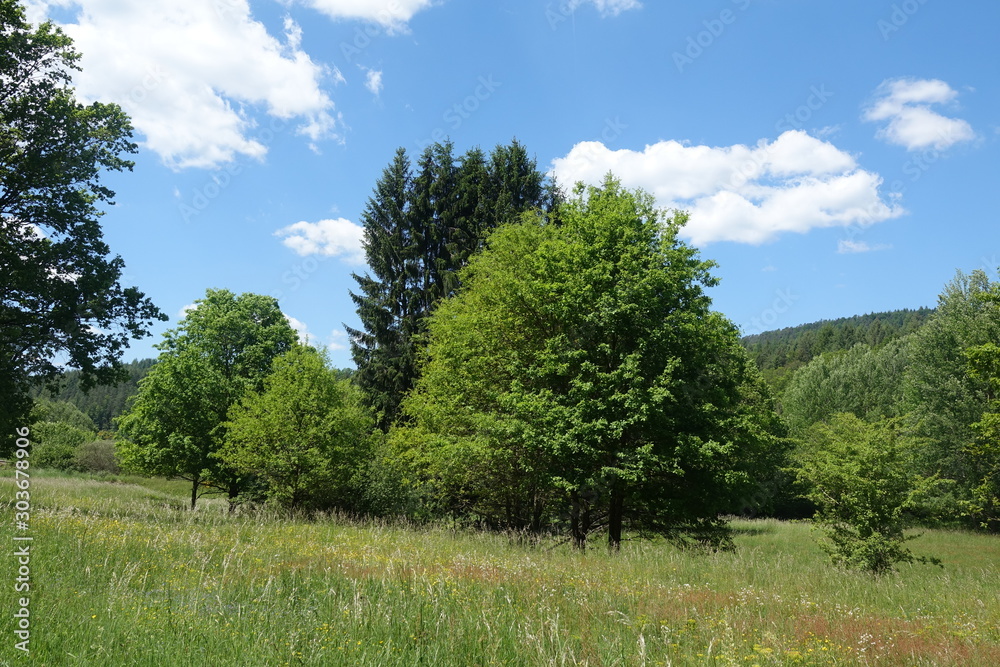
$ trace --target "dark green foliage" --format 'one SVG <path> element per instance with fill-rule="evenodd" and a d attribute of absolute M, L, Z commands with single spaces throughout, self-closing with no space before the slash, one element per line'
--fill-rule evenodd
<path fill-rule="evenodd" d="M 877 349 L 893 340 L 903 337 L 919 329 L 931 316 L 933 309 L 922 308 L 915 310 L 905 309 L 822 321 L 743 337 L 743 343 L 771 386 L 779 393 L 784 390 L 795 371 L 820 355 L 850 350 L 860 343 Z"/>
<path fill-rule="evenodd" d="M 115 443 L 111 440 L 93 440 L 84 443 L 78 447 L 75 453 L 75 469 L 85 472 L 116 474 L 120 472 L 115 453 Z"/>
<path fill-rule="evenodd" d="M 810 431 L 807 445 L 799 451 L 798 477 L 808 488 L 806 495 L 819 507 L 814 519 L 829 541 L 823 545 L 835 563 L 880 575 L 892 571 L 897 563 L 938 561 L 930 558 L 916 558 L 904 545 L 914 535 L 906 536 L 904 531 L 911 521 L 907 513 L 916 508 L 935 485 L 935 480 L 914 475 L 911 458 L 917 446 L 913 438 L 900 432 L 897 420 L 870 424 L 848 413 L 832 415 L 828 423 L 817 423 Z"/>
<path fill-rule="evenodd" d="M 114 429 L 114 419 L 124 413 L 128 399 L 138 393 L 139 382 L 156 362 L 153 358 L 123 364 L 122 368 L 128 377 L 117 384 L 99 384 L 85 391 L 82 387 L 82 372 L 74 370 L 64 373 L 57 389 L 37 388 L 31 392 L 34 397 L 70 403 L 90 417 L 97 429 L 109 431 Z"/>
<path fill-rule="evenodd" d="M 363 391 L 367 402 L 379 415 L 379 426 L 385 430 L 396 418 L 400 401 L 417 378 L 418 341 L 425 328 L 425 319 L 441 300 L 453 294 L 459 286 L 458 272 L 481 246 L 488 231 L 530 209 L 549 209 L 556 199 L 555 190 L 518 142 L 495 148 L 488 158 L 476 147 L 456 160 L 451 143 L 428 145 L 413 168 L 405 151 L 401 147 L 377 183 L 361 219 L 365 229 L 365 248 L 369 274 L 354 275 L 359 291 L 352 294 L 363 328 L 346 328 L 352 339 L 352 353 L 358 369 L 354 379 Z"/>
<path fill-rule="evenodd" d="M 706 263 L 676 236 L 686 217 L 662 218 L 647 194 L 627 192 L 611 178 L 600 188 L 583 189 L 557 210 L 558 224 L 528 213 L 518 223 L 500 227 L 461 275 L 464 287 L 430 316 L 428 349 L 417 387 L 404 403 L 409 422 L 389 434 L 394 447 L 437 510 L 477 517 L 488 526 L 538 531 L 564 516 L 576 545 L 583 548 L 590 532 L 607 526 L 610 547 L 618 548 L 626 521 L 636 528 L 667 535 L 719 536 L 720 515 L 740 508 L 783 461 L 782 428 L 758 373 L 740 345 L 734 325 L 710 308 L 702 287 L 715 284 Z"/>
<path fill-rule="evenodd" d="M 100 206 L 111 203 L 115 194 L 101 182 L 102 172 L 131 169 L 132 163 L 120 155 L 136 152 L 130 121 L 117 105 L 94 103 L 86 106 L 77 102 L 69 82 L 79 59 L 69 38 L 50 23 L 34 28 L 25 22 L 22 7 L 12 0 L 0 0 L 0 263 L 0 431 L 4 432 L 0 450 L 8 450 L 14 426 L 23 426 L 30 406 L 29 388 L 38 380 L 54 379 L 61 371 L 52 360 L 60 355 L 68 366 L 81 369 L 83 387 L 121 377 L 120 357 L 130 339 L 146 336 L 152 321 L 167 318 L 135 288 L 121 286 L 124 264 L 120 257 L 110 257 L 99 226 Z"/>

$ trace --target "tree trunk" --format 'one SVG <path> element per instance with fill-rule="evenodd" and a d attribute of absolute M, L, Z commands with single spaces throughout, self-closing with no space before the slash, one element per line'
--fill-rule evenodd
<path fill-rule="evenodd" d="M 574 546 L 581 551 L 585 551 L 587 538 L 591 525 L 591 509 L 589 500 L 581 496 L 577 490 L 571 493 L 571 532 Z"/>
<path fill-rule="evenodd" d="M 624 489 L 621 482 L 614 483 L 610 490 L 610 498 L 608 524 L 608 544 L 610 552 L 616 552 L 620 550 L 623 520 L 624 496 Z"/>
<path fill-rule="evenodd" d="M 198 489 L 200 482 L 200 476 L 195 474 L 192 480 L 191 504 L 190 509 L 193 511 L 195 508 L 198 495 L 197 496 Z"/>

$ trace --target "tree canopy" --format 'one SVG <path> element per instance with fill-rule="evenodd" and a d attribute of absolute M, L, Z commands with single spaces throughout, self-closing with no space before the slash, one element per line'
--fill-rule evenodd
<path fill-rule="evenodd" d="M 263 391 L 250 393 L 230 409 L 226 441 L 217 456 L 225 464 L 245 474 L 259 476 L 265 484 L 267 497 L 281 506 L 296 509 L 352 509 L 361 490 L 358 484 L 358 473 L 368 453 L 373 425 L 367 411 L 361 404 L 358 390 L 345 380 L 339 380 L 323 355 L 312 347 L 297 345 L 274 359 L 272 373 L 265 378 Z"/>
<path fill-rule="evenodd" d="M 369 273 L 354 276 L 359 291 L 352 294 L 362 325 L 360 329 L 347 327 L 357 371 L 356 380 L 370 406 L 378 412 L 380 427 L 387 428 L 397 416 L 399 404 L 417 376 L 417 341 L 425 326 L 425 319 L 441 300 L 453 294 L 460 284 L 458 272 L 481 246 L 489 230 L 529 209 L 548 209 L 556 198 L 555 189 L 517 141 L 507 146 L 497 146 L 488 157 L 478 148 L 470 150 L 456 160 L 451 142 L 431 144 L 421 153 L 414 170 L 404 148 L 398 149 L 390 165 L 384 170 L 360 219 L 365 229 L 364 244 Z"/>
<path fill-rule="evenodd" d="M 114 193 L 102 181 L 102 172 L 132 169 L 132 162 L 121 156 L 136 152 L 130 121 L 117 105 L 96 103 L 84 105 L 76 101 L 70 80 L 79 58 L 67 36 L 49 22 L 34 28 L 27 23 L 18 1 L 0 0 L 0 427 L 4 433 L 3 449 L 15 424 L 24 419 L 31 404 L 27 394 L 33 381 L 54 379 L 60 371 L 55 358 L 81 370 L 85 387 L 121 378 L 120 357 L 130 339 L 146 336 L 153 321 L 167 319 L 137 288 L 120 285 L 124 263 L 120 257 L 111 257 L 99 224 L 102 206 L 113 204 Z"/>
<path fill-rule="evenodd" d="M 445 507 L 475 512 L 495 523 L 539 529 L 542 518 L 567 514 L 573 539 L 582 548 L 590 531 L 605 524 L 612 549 L 620 544 L 624 520 L 657 533 L 708 535 L 721 516 L 753 495 L 758 481 L 770 475 L 784 454 L 782 431 L 760 376 L 740 345 L 736 328 L 711 308 L 703 287 L 715 285 L 711 265 L 677 238 L 686 216 L 663 217 L 648 194 L 628 192 L 610 176 L 600 188 L 578 188 L 573 198 L 557 209 L 553 220 L 526 214 L 518 223 L 501 226 L 461 274 L 462 290 L 441 304 L 428 321 L 428 344 L 417 386 L 403 406 L 412 423 L 396 429 L 392 438 Z"/>
<path fill-rule="evenodd" d="M 227 415 L 231 407 L 248 393 L 264 390 L 264 377 L 270 373 L 274 359 L 295 344 L 296 335 L 274 298 L 248 293 L 237 296 L 227 290 L 208 290 L 205 298 L 196 302 L 177 328 L 167 332 L 157 347 L 162 351 L 156 364 L 141 382 L 139 392 L 127 412 L 119 421 L 119 430 L 125 439 L 118 447 L 123 467 L 142 473 L 179 477 L 192 482 L 191 506 L 195 506 L 201 486 L 207 484 L 223 489 L 233 498 L 238 494 L 241 480 L 238 473 L 225 467 L 215 454 L 225 441 Z"/>

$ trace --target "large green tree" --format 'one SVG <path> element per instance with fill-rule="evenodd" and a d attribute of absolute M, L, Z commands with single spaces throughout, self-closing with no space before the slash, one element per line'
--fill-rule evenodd
<path fill-rule="evenodd" d="M 35 27 L 26 22 L 20 2 L 0 0 L 0 428 L 4 434 L 0 449 L 9 447 L 13 425 L 23 421 L 31 404 L 27 394 L 34 380 L 55 378 L 60 373 L 55 358 L 83 371 L 84 386 L 121 379 L 120 357 L 130 339 L 146 336 L 153 321 L 166 318 L 138 289 L 120 285 L 124 263 L 120 257 L 111 257 L 99 224 L 102 206 L 113 203 L 114 194 L 102 181 L 102 172 L 131 169 L 132 163 L 121 155 L 135 152 L 130 121 L 117 105 L 77 103 L 70 82 L 79 58 L 69 38 L 49 22 Z"/>
<path fill-rule="evenodd" d="M 1000 340 L 1000 307 L 989 297 L 1000 288 L 983 270 L 976 270 L 969 274 L 959 272 L 939 296 L 938 306 L 933 316 L 914 336 L 904 380 L 905 405 L 917 432 L 926 444 L 918 461 L 921 471 L 955 481 L 954 499 L 942 498 L 942 511 L 951 501 L 951 511 L 956 512 L 970 500 L 974 489 L 982 480 L 980 461 L 969 445 L 981 437 L 983 432 L 974 427 L 990 409 L 995 390 L 988 372 L 970 372 L 969 351 Z M 979 370 L 988 371 L 986 365 Z"/>
<path fill-rule="evenodd" d="M 625 191 L 610 175 L 601 188 L 578 188 L 574 197 L 556 210 L 557 222 L 528 214 L 518 223 L 500 227 L 461 275 L 463 288 L 430 316 L 425 363 L 415 389 L 403 405 L 410 422 L 396 429 L 391 439 L 446 509 L 490 515 L 491 521 L 535 528 L 543 516 L 566 514 L 575 543 L 583 548 L 590 530 L 606 525 L 610 547 L 619 547 L 625 522 L 660 534 L 712 534 L 723 513 L 734 511 L 754 496 L 759 482 L 773 473 L 784 453 L 783 433 L 761 378 L 741 347 L 735 326 L 711 309 L 704 287 L 716 284 L 708 263 L 677 237 L 686 216 L 664 217 L 646 193 Z"/>
<path fill-rule="evenodd" d="M 226 443 L 217 454 L 223 463 L 246 474 L 256 474 L 264 481 L 268 498 L 281 506 L 296 509 L 353 509 L 362 490 L 359 486 L 360 472 L 369 452 L 372 424 L 368 410 L 361 405 L 359 391 L 348 380 L 339 380 L 323 355 L 312 347 L 298 345 L 274 360 L 273 372 L 265 378 L 263 392 L 248 394 L 230 410 Z"/>
<path fill-rule="evenodd" d="M 296 335 L 274 298 L 248 293 L 237 296 L 227 290 L 208 290 L 205 298 L 196 302 L 176 329 L 167 332 L 163 341 L 156 346 L 162 351 L 156 364 L 140 383 L 139 393 L 117 424 L 124 439 L 118 446 L 123 467 L 146 474 L 178 477 L 192 482 L 191 507 L 195 506 L 199 494 L 206 486 L 226 491 L 232 501 L 238 494 L 244 475 L 225 466 L 216 455 L 225 440 L 227 415 L 231 407 L 250 392 L 261 392 L 264 388 L 264 379 L 271 371 L 274 359 L 288 350 L 295 343 Z"/>
<path fill-rule="evenodd" d="M 548 210 L 557 198 L 556 190 L 517 141 L 495 148 L 488 157 L 478 147 L 456 158 L 451 142 L 428 145 L 413 167 L 404 149 L 399 149 L 377 183 L 361 219 L 365 232 L 364 244 L 369 272 L 354 276 L 359 290 L 352 294 L 362 325 L 361 329 L 347 328 L 352 340 L 352 352 L 358 371 L 355 379 L 379 417 L 379 424 L 384 430 L 395 420 L 402 397 L 411 389 L 417 374 L 417 340 L 424 330 L 424 321 L 440 301 L 454 293 L 459 285 L 458 272 L 482 245 L 490 230 L 530 209 Z"/>

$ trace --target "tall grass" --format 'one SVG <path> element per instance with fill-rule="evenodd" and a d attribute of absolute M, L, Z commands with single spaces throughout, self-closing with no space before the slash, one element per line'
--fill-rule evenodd
<path fill-rule="evenodd" d="M 228 515 L 224 500 L 205 500 L 195 512 L 184 510 L 184 490 L 156 484 L 129 484 L 62 476 L 32 479 L 32 663 L 56 665 L 699 665 L 808 664 L 937 665 L 1000 665 L 1000 539 L 959 532 L 929 531 L 912 543 L 915 552 L 940 556 L 946 567 L 903 566 L 898 574 L 879 579 L 831 568 L 804 524 L 769 521 L 737 522 L 737 551 L 717 554 L 680 551 L 662 542 L 629 541 L 615 557 L 596 547 L 583 555 L 555 542 L 530 547 L 500 535 L 341 520 L 306 521 L 265 514 Z M 0 562 L 0 590 L 6 590 L 5 610 L 13 605 L 14 558 Z M 12 633 L 2 633 L 0 658 L 15 663 Z M 10 545 L 13 511 L 8 504 L 1 537 Z M 7 475 L 0 483 L 0 499 L 13 499 L 13 483 Z"/>

